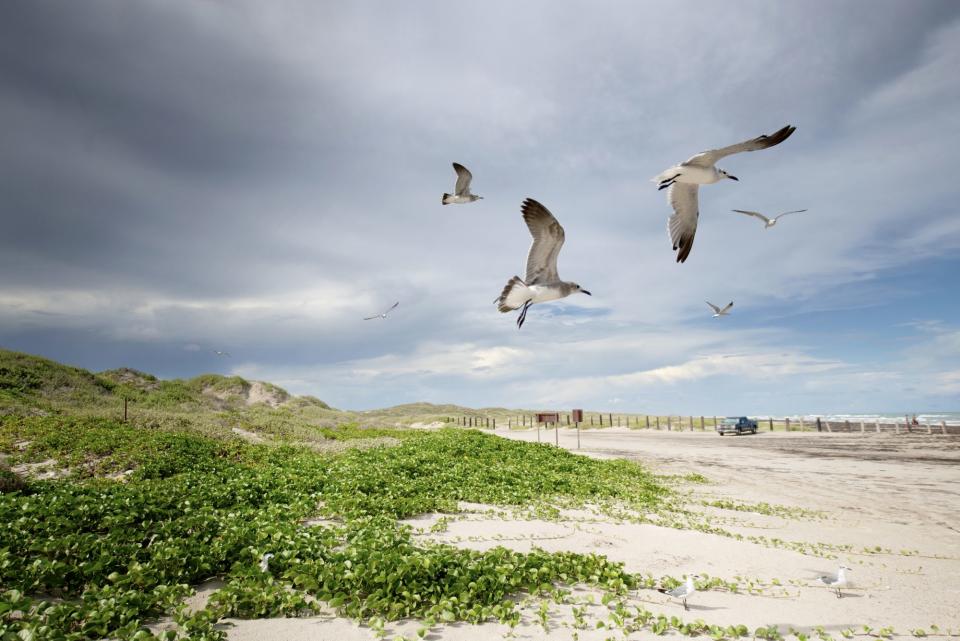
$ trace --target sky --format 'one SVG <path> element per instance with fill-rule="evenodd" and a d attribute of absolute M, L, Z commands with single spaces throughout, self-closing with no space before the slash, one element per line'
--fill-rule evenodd
<path fill-rule="evenodd" d="M 126 365 L 170 379 L 214 372 L 270 381 L 341 408 L 366 409 L 418 401 L 484 406 L 718 415 L 960 410 L 960 187 L 955 166 L 960 127 L 960 3 L 903 1 L 682 3 L 624 2 L 346 3 L 171 0 L 65 2 L 14 0 L 0 6 L 0 345 L 97 371 Z M 792 138 L 769 150 L 729 157 L 718 165 L 740 178 L 701 188 L 699 233 L 687 263 L 677 265 L 665 228 L 670 206 L 649 178 L 698 152 L 774 131 L 787 124 L 798 127 Z M 522 329 L 491 304 L 511 275 L 522 275 L 530 239 L 519 210 L 528 196 L 547 206 L 567 231 L 558 273 L 594 293 L 532 307 Z M 440 195 L 454 188 L 453 160 L 472 169 L 477 203 L 443 206 Z M 732 208 L 770 212 L 807 208 L 769 230 Z M 735 302 L 731 316 L 713 319 L 706 302 Z M 361 320 L 398 301 L 387 320 Z"/>

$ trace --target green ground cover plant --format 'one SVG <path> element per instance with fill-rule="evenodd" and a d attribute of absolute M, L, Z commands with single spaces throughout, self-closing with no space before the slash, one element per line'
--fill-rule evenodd
<path fill-rule="evenodd" d="M 53 458 L 74 470 L 66 479 L 28 482 L 22 490 L 0 494 L 0 582 L 0 639 L 152 638 L 144 623 L 171 613 L 194 638 L 218 638 L 214 623 L 221 617 L 289 616 L 314 611 L 318 599 L 349 617 L 391 619 L 412 616 L 435 621 L 517 621 L 516 594 L 553 592 L 562 584 L 584 583 L 620 593 L 637 586 L 637 579 L 601 556 L 541 552 L 523 554 L 500 548 L 478 553 L 445 545 L 413 543 L 410 527 L 398 524 L 397 519 L 429 511 L 456 511 L 457 500 L 515 505 L 549 501 L 621 500 L 630 505 L 653 507 L 669 492 L 633 462 L 588 460 L 548 446 L 507 441 L 473 431 L 402 432 L 397 445 L 328 455 L 291 445 L 252 445 L 239 439 L 208 436 L 189 428 L 147 428 L 90 417 L 6 417 L 0 423 L 0 447 L 17 461 Z M 190 587 L 215 576 L 227 582 L 204 613 L 189 614 L 177 606 Z M 300 522 L 319 513 L 337 520 L 332 526 L 304 527 Z M 133 469 L 125 483 L 101 477 L 104 472 Z M 347 426 L 336 432 L 340 438 L 360 438 L 361 427 Z M 267 573 L 260 570 L 261 557 L 273 553 Z"/>

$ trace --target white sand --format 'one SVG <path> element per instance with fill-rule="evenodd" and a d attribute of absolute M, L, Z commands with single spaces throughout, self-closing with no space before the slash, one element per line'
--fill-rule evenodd
<path fill-rule="evenodd" d="M 450 518 L 446 532 L 428 532 L 440 515 L 425 515 L 407 522 L 423 531 L 419 536 L 480 550 L 500 545 L 525 552 L 535 546 L 551 551 L 597 552 L 624 563 L 628 571 L 678 577 L 692 572 L 733 580 L 736 576 L 758 580 L 765 586 L 760 595 L 712 591 L 696 593 L 690 600 L 690 612 L 653 590 L 639 590 L 628 602 L 687 621 L 698 619 L 717 624 L 778 625 L 785 634 L 792 627 L 808 633 L 818 625 L 839 640 L 841 629 L 893 626 L 899 636 L 913 638 L 909 630 L 934 624 L 960 634 L 960 437 L 914 435 L 762 433 L 756 436 L 720 437 L 712 433 L 637 431 L 614 429 L 581 432 L 582 453 L 589 456 L 630 458 L 644 461 L 659 473 L 685 475 L 696 471 L 712 480 L 710 485 L 683 484 L 682 489 L 692 491 L 691 503 L 718 499 L 783 505 L 824 512 L 825 518 L 787 518 L 711 508 L 699 508 L 727 530 L 785 540 L 853 545 L 857 553 L 841 553 L 836 561 L 701 532 L 618 521 L 583 510 L 567 512 L 560 521 L 516 520 L 505 513 L 492 516 L 485 513 L 491 506 L 462 505 L 463 513 Z M 336 639 L 340 641 L 375 638 L 374 631 L 339 617 L 228 622 L 230 640 Z M 535 618 L 533 605 L 524 608 L 524 622 L 514 632 L 518 639 L 572 639 L 571 606 L 551 604 L 551 621 L 546 632 Z M 478 625 L 457 624 L 433 628 L 428 638 L 458 640 L 502 638 L 508 627 L 497 623 Z M 853 568 L 843 600 L 812 580 L 817 574 L 834 571 L 841 562 Z M 593 621 L 607 619 L 606 606 L 589 607 L 590 629 L 577 631 L 581 640 L 606 639 L 615 631 L 593 629 Z M 416 621 L 387 625 L 388 639 L 399 633 L 415 639 Z M 497 435 L 535 442 L 537 433 L 500 430 Z M 560 430 L 560 446 L 576 448 L 576 432 Z M 894 553 L 864 554 L 860 550 L 879 546 Z M 628 635 L 632 639 L 654 637 L 648 630 Z M 900 550 L 919 550 L 919 554 L 901 555 Z M 552 444 L 553 432 L 540 435 Z"/>

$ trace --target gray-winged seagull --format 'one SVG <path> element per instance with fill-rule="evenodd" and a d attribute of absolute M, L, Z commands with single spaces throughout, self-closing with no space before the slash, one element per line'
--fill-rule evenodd
<path fill-rule="evenodd" d="M 529 307 L 533 304 L 560 299 L 578 292 L 591 295 L 589 291 L 582 289 L 579 284 L 560 280 L 557 269 L 557 259 L 565 239 L 564 229 L 547 209 L 535 200 L 528 198 L 523 202 L 521 210 L 523 217 L 533 238 L 528 255 L 526 267 L 526 279 L 515 276 L 509 280 L 499 297 L 494 301 L 498 306 L 499 311 L 505 313 L 522 307 L 522 311 L 517 320 L 518 328 L 522 327 Z"/>
<path fill-rule="evenodd" d="M 211 350 L 212 353 L 218 356 L 220 356 L 231 357 L 230 353 L 226 352 L 227 351 L 215 350 Z"/>
<path fill-rule="evenodd" d="M 457 174 L 457 180 L 455 186 L 454 194 L 444 193 L 442 197 L 442 204 L 456 204 L 473 202 L 484 197 L 470 193 L 470 186 L 472 179 L 472 174 L 467 168 L 457 162 L 451 163 Z"/>
<path fill-rule="evenodd" d="M 770 218 L 758 212 L 746 210 L 739 210 L 733 209 L 734 212 L 743 214 L 755 217 L 761 220 L 765 223 L 765 229 L 768 229 L 774 226 L 781 217 L 795 213 L 801 213 L 807 211 L 806 209 L 802 210 L 794 210 L 781 213 L 774 217 Z"/>
<path fill-rule="evenodd" d="M 689 610 L 687 603 L 687 598 L 695 592 L 697 591 L 694 583 L 694 579 L 701 578 L 697 575 L 691 575 L 687 577 L 685 584 L 679 586 L 670 590 L 662 588 L 658 588 L 658 592 L 665 594 L 674 598 L 681 599 L 685 610 Z"/>
<path fill-rule="evenodd" d="M 399 305 L 399 301 L 398 301 L 385 311 L 379 314 L 373 315 L 375 316 L 365 317 L 364 320 L 369 320 L 381 318 L 386 319 L 388 314 Z"/>
<path fill-rule="evenodd" d="M 706 304 L 713 309 L 714 312 L 713 317 L 716 318 L 723 316 L 729 315 L 729 311 L 732 307 L 734 303 L 732 301 L 724 307 L 722 309 L 718 306 L 706 301 Z"/>
<path fill-rule="evenodd" d="M 823 575 L 816 578 L 822 584 L 833 589 L 835 589 L 837 598 L 842 598 L 842 594 L 840 588 L 847 586 L 847 580 L 845 574 L 846 571 L 853 571 L 849 567 L 841 565 L 836 575 Z"/>
<path fill-rule="evenodd" d="M 788 125 L 770 135 L 765 135 L 730 146 L 702 152 L 677 165 L 671 167 L 652 179 L 658 183 L 658 189 L 670 188 L 668 192 L 668 200 L 675 213 L 669 218 L 668 229 L 674 251 L 678 251 L 676 262 L 685 262 L 691 250 L 696 231 L 699 214 L 698 195 L 699 185 L 715 183 L 725 178 L 739 180 L 724 170 L 714 166 L 717 161 L 727 156 L 741 152 L 765 149 L 779 144 L 785 140 L 795 131 L 795 127 Z"/>

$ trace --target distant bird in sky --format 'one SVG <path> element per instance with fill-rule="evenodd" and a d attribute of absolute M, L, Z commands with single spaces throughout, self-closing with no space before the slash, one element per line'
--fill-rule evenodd
<path fill-rule="evenodd" d="M 269 560 L 275 556 L 272 552 L 263 554 L 259 563 L 259 567 L 261 571 L 265 573 L 269 571 Z"/>
<path fill-rule="evenodd" d="M 713 304 L 706 300 L 706 304 L 714 311 L 713 317 L 716 318 L 723 316 L 729 315 L 729 311 L 734 304 L 733 300 L 722 309 L 716 305 Z"/>
<path fill-rule="evenodd" d="M 687 603 L 687 599 L 696 591 L 694 580 L 700 578 L 698 575 L 689 575 L 684 584 L 670 590 L 663 588 L 658 588 L 658 592 L 662 593 L 674 598 L 681 599 L 685 610 L 689 610 Z"/>
<path fill-rule="evenodd" d="M 807 211 L 806 209 L 800 210 L 794 210 L 781 213 L 774 217 L 770 218 L 758 212 L 746 210 L 739 210 L 735 209 L 731 211 L 755 217 L 761 220 L 765 223 L 765 229 L 768 229 L 774 226 L 781 217 L 791 214 L 800 213 Z"/>
<path fill-rule="evenodd" d="M 452 164 L 457 174 L 457 180 L 455 185 L 454 194 L 444 193 L 442 197 L 442 204 L 456 204 L 473 202 L 484 197 L 470 193 L 470 186 L 472 179 L 472 174 L 465 166 L 455 162 Z"/>
<path fill-rule="evenodd" d="M 212 353 L 218 356 L 225 357 L 231 357 L 231 355 L 229 352 L 218 350 L 211 350 Z"/>
<path fill-rule="evenodd" d="M 369 317 L 365 317 L 364 320 L 370 320 L 379 318 L 386 319 L 388 314 L 393 310 L 399 305 L 399 301 L 394 303 L 390 308 L 383 312 Z"/>
<path fill-rule="evenodd" d="M 833 574 L 824 575 L 817 577 L 817 580 L 824 585 L 835 590 L 837 598 L 842 598 L 841 588 L 847 585 L 846 571 L 853 571 L 849 567 L 841 565 L 835 575 Z"/>
<path fill-rule="evenodd" d="M 528 198 L 523 203 L 521 209 L 523 217 L 533 238 L 527 258 L 525 281 L 516 275 L 508 281 L 501 294 L 495 301 L 500 312 L 505 313 L 522 307 L 522 311 L 517 320 L 518 328 L 522 327 L 529 307 L 533 304 L 564 298 L 574 293 L 592 294 L 588 291 L 583 289 L 577 283 L 561 281 L 557 269 L 557 259 L 565 239 L 564 229 L 544 206 L 535 200 Z"/>
<path fill-rule="evenodd" d="M 668 200 L 675 213 L 669 218 L 668 229 L 674 251 L 678 251 L 676 262 L 685 262 L 690 253 L 696 232 L 699 214 L 698 193 L 699 185 L 715 183 L 723 179 L 740 180 L 724 170 L 714 166 L 717 161 L 727 156 L 741 152 L 765 149 L 779 144 L 785 140 L 795 131 L 795 127 L 788 125 L 770 135 L 765 135 L 730 146 L 702 152 L 677 165 L 671 167 L 652 179 L 661 190 L 669 187 Z"/>

